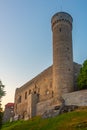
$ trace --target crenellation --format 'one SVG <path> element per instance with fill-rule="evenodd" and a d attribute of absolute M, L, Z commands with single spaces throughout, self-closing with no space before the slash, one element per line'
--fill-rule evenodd
<path fill-rule="evenodd" d="M 72 29 L 72 24 L 73 20 L 71 16 L 72 15 L 67 14 L 69 13 L 63 12 L 58 12 L 60 13 L 57 13 L 52 17 L 51 22 L 52 26 L 52 30 L 59 24 L 61 24 L 61 22 L 66 23 L 64 24 L 70 25 L 70 29 Z"/>

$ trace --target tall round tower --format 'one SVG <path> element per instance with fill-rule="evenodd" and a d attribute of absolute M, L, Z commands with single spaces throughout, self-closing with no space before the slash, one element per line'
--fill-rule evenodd
<path fill-rule="evenodd" d="M 51 22 L 52 26 L 53 38 L 53 87 L 54 95 L 60 100 L 63 93 L 67 93 L 73 91 L 73 62 L 72 45 L 72 24 L 73 20 L 71 16 L 68 13 L 64 12 L 59 12 L 55 14 L 52 18 Z"/>

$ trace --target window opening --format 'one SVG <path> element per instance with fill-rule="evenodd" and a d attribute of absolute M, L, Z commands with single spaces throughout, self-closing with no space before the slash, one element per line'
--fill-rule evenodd
<path fill-rule="evenodd" d="M 61 32 L 61 28 L 59 28 L 60 33 Z"/>
<path fill-rule="evenodd" d="M 20 96 L 19 95 L 18 102 L 18 103 L 22 103 L 21 102 L 22 97 Z"/>
<path fill-rule="evenodd" d="M 27 92 L 25 92 L 25 99 L 27 99 Z"/>

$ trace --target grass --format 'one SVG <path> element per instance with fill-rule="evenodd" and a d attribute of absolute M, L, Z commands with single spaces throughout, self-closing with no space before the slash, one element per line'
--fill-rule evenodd
<path fill-rule="evenodd" d="M 24 120 L 19 121 L 11 122 L 13 123 L 8 123 L 4 124 L 1 130 L 87 130 L 87 108 L 81 108 L 75 111 L 63 114 L 59 116 L 53 118 L 43 119 L 40 117 L 36 117 L 31 119 L 27 121 L 22 121 Z"/>

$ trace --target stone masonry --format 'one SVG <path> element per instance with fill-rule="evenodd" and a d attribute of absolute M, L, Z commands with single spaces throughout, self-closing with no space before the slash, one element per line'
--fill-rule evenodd
<path fill-rule="evenodd" d="M 67 94 L 74 91 L 75 90 L 77 90 L 77 85 L 76 80 L 77 82 L 77 77 L 79 73 L 81 67 L 82 66 L 77 63 L 73 62 L 72 40 L 72 24 L 73 20 L 71 16 L 68 13 L 64 12 L 59 12 L 54 15 L 51 20 L 52 27 L 53 41 L 53 65 L 48 68 L 31 80 L 19 88 L 16 89 L 15 94 L 15 108 L 14 106 L 15 117 L 17 114 L 20 118 L 27 119 L 31 118 L 34 116 L 38 115 L 42 115 L 45 111 L 49 110 L 58 105 L 61 105 L 61 102 L 64 94 Z M 68 96 L 65 97 L 69 98 Z"/>

